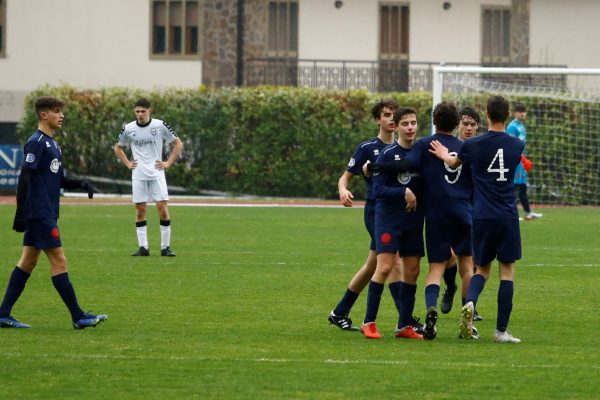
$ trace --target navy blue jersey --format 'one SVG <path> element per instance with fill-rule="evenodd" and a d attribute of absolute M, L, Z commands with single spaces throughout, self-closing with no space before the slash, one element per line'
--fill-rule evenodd
<path fill-rule="evenodd" d="M 418 140 L 406 158 L 412 161 L 420 172 L 424 185 L 425 216 L 430 221 L 445 224 L 457 223 L 471 225 L 472 221 L 471 213 L 472 209 L 471 203 L 473 194 L 473 188 L 470 169 L 460 166 L 454 170 L 445 163 L 429 152 L 431 140 L 437 140 L 448 148 L 450 154 L 456 155 L 464 143 L 457 138 L 453 136 L 436 133 L 436 134 Z"/>
<path fill-rule="evenodd" d="M 381 172 L 373 175 L 373 191 L 376 197 L 376 219 L 380 216 L 384 219 L 401 219 L 403 229 L 414 230 L 422 230 L 424 214 L 423 209 L 425 208 L 419 203 L 423 200 L 422 184 L 419 172 L 403 172 L 399 173 Z M 377 159 L 377 163 L 387 163 L 401 160 L 407 156 L 411 150 L 401 147 L 397 141 L 382 150 L 380 155 Z M 417 208 L 415 212 L 406 213 L 405 189 L 408 187 L 414 193 L 417 198 Z"/>
<path fill-rule="evenodd" d="M 375 196 L 373 193 L 372 177 L 364 177 L 362 170 L 363 165 L 368 161 L 375 162 L 381 151 L 381 150 L 388 145 L 376 137 L 371 140 L 363 142 L 358 145 L 349 162 L 346 170 L 354 175 L 362 175 L 366 180 L 368 189 L 367 192 L 366 199 L 371 200 L 375 200 Z"/>
<path fill-rule="evenodd" d="M 490 131 L 484 134 L 466 141 L 458 154 L 459 159 L 465 164 L 470 164 L 474 186 L 473 213 L 473 219 L 493 219 L 518 218 L 518 213 L 513 182 L 516 169 L 520 162 L 520 158 L 524 148 L 523 142 L 502 132 Z"/>
<path fill-rule="evenodd" d="M 49 136 L 38 130 L 30 137 L 24 147 L 24 158 L 21 168 L 26 168 L 32 170 L 29 185 L 27 197 L 27 201 L 25 205 L 25 216 L 27 219 L 50 218 L 58 218 L 59 214 L 60 187 L 61 177 L 63 173 L 61 162 L 62 155 L 61 150 L 57 143 Z"/>

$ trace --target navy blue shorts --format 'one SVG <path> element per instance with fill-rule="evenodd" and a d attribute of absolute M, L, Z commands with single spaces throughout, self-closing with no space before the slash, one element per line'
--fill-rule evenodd
<path fill-rule="evenodd" d="M 517 219 L 506 219 L 504 220 L 474 220 L 473 229 L 473 234 L 476 239 L 474 242 L 474 260 L 476 265 L 483 266 L 491 263 L 494 259 L 498 259 L 501 263 L 508 264 L 513 263 L 521 258 L 521 240 L 519 223 Z"/>
<path fill-rule="evenodd" d="M 45 249 L 62 247 L 62 245 L 56 219 L 50 218 L 44 219 L 31 219 L 27 220 L 27 227 L 23 239 L 23 245 L 33 247 L 37 249 Z"/>
<path fill-rule="evenodd" d="M 375 216 L 376 200 L 366 200 L 364 208 L 364 223 L 367 230 L 369 234 L 371 239 L 370 246 L 370 250 L 375 250 L 376 248 L 374 237 L 375 237 Z"/>
<path fill-rule="evenodd" d="M 451 248 L 457 256 L 469 256 L 473 254 L 473 237 L 472 226 L 467 224 L 441 224 L 434 222 L 430 222 L 426 221 L 426 242 L 428 262 L 444 262 L 452 257 Z"/>
<path fill-rule="evenodd" d="M 394 253 L 398 252 L 401 257 L 410 256 L 416 256 L 423 257 L 425 253 L 422 229 L 403 229 L 402 223 L 394 224 L 386 223 L 388 224 L 379 224 L 375 226 L 375 233 L 376 251 L 378 254 L 387 252 Z"/>

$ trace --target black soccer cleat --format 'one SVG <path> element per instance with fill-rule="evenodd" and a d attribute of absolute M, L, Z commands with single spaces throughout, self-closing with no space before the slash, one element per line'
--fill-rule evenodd
<path fill-rule="evenodd" d="M 131 254 L 131 256 L 150 256 L 150 254 L 149 250 L 142 246 L 141 245 L 137 251 Z"/>
<path fill-rule="evenodd" d="M 336 316 L 332 311 L 328 317 L 328 321 L 342 330 L 349 331 L 359 331 L 360 329 L 359 327 L 353 326 L 352 321 L 347 315 L 345 316 Z"/>
<path fill-rule="evenodd" d="M 416 333 L 423 335 L 425 327 L 425 325 L 420 323 L 420 318 L 414 317 L 416 316 L 411 316 L 411 320 L 410 324 L 414 329 Z"/>
<path fill-rule="evenodd" d="M 437 334 L 437 329 L 436 325 L 438 317 L 437 311 L 435 307 L 430 307 L 427 312 L 425 322 L 425 326 L 423 334 L 424 339 L 429 340 L 434 340 Z"/>
<path fill-rule="evenodd" d="M 482 321 L 483 319 L 484 318 L 480 315 L 479 314 L 477 310 L 475 308 L 473 318 L 474 321 Z"/>
<path fill-rule="evenodd" d="M 175 257 L 176 255 L 175 253 L 171 251 L 170 247 L 167 247 L 161 250 L 161 256 L 171 257 Z"/>
<path fill-rule="evenodd" d="M 453 306 L 453 302 L 455 294 L 457 290 L 457 285 L 455 284 L 451 286 L 447 286 L 441 300 L 440 306 L 442 314 L 448 314 L 451 310 Z"/>

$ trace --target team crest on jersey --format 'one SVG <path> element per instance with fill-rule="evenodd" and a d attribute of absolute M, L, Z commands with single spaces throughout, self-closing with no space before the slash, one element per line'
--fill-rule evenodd
<path fill-rule="evenodd" d="M 33 163 L 35 160 L 35 155 L 31 153 L 28 153 L 25 158 L 25 161 L 29 163 Z"/>
<path fill-rule="evenodd" d="M 407 185 L 410 181 L 413 175 L 412 173 L 408 172 L 398 173 L 397 178 L 398 182 L 404 185 Z"/>
<path fill-rule="evenodd" d="M 351 158 L 348 164 L 348 167 L 352 167 L 354 166 L 356 162 L 354 158 Z"/>
<path fill-rule="evenodd" d="M 158 129 L 156 127 L 152 127 L 150 131 L 153 136 L 154 136 L 158 133 Z"/>
<path fill-rule="evenodd" d="M 57 173 L 60 167 L 61 163 L 58 159 L 57 160 L 56 158 L 52 160 L 50 164 L 50 169 L 53 173 Z"/>
<path fill-rule="evenodd" d="M 375 156 L 379 155 L 379 149 L 374 149 L 374 155 L 377 155 Z"/>
<path fill-rule="evenodd" d="M 397 155 L 394 155 L 394 159 L 395 161 L 399 161 L 401 159 L 399 155 L 395 154 Z"/>
<path fill-rule="evenodd" d="M 51 147 L 50 143 L 46 142 L 45 143 L 47 148 L 50 148 Z"/>

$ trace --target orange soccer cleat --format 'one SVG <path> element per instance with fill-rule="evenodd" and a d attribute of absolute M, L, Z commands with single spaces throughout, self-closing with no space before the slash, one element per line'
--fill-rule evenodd
<path fill-rule="evenodd" d="M 364 335 L 366 338 L 373 339 L 379 339 L 382 337 L 378 330 L 375 322 L 368 322 L 370 323 L 365 323 L 361 324 L 361 331 Z"/>
<path fill-rule="evenodd" d="M 416 332 L 415 328 L 412 326 L 408 325 L 404 327 L 396 330 L 395 335 L 396 338 L 400 338 L 413 339 L 424 340 L 423 335 L 420 334 Z"/>

